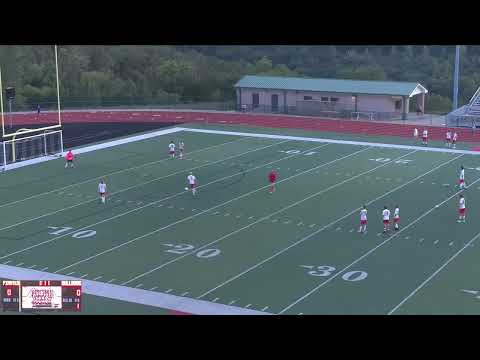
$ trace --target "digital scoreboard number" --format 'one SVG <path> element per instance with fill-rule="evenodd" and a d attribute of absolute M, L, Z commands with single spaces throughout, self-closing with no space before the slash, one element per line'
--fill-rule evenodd
<path fill-rule="evenodd" d="M 34 281 L 2 281 L 1 294 L 1 302 L 3 311 L 31 311 L 42 310 L 75 311 L 81 311 L 82 285 L 82 281 L 44 280 L 38 280 Z"/>

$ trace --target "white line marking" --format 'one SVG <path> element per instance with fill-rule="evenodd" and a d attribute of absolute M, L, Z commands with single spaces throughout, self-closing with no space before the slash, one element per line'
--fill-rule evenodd
<path fill-rule="evenodd" d="M 451 242 L 450 241 L 449 246 L 451 246 L 455 243 L 453 242 Z"/>
<path fill-rule="evenodd" d="M 2 264 L 6 264 L 5 265 L 13 261 L 11 260 L 9 260 L 5 262 Z"/>
<path fill-rule="evenodd" d="M 87 274 L 85 274 L 80 277 L 82 278 L 84 278 L 89 275 Z"/>
<path fill-rule="evenodd" d="M 345 215 L 330 223 L 324 226 L 307 236 L 262 261 L 231 278 L 219 285 L 205 293 L 201 295 L 202 297 L 215 290 L 229 283 L 260 266 L 283 253 L 291 248 L 296 246 L 302 243 L 310 238 L 326 229 L 340 221 L 350 216 L 362 208 L 358 207 Z M 398 186 L 368 202 L 364 205 L 369 205 L 398 190 L 416 181 L 420 178 L 425 176 L 457 159 L 463 155 L 460 155 L 445 162 L 403 184 Z M 402 229 L 408 228 L 408 224 L 407 226 Z M 401 232 L 402 230 L 398 231 Z"/>
<path fill-rule="evenodd" d="M 419 241 L 419 242 L 423 242 L 424 240 L 424 238 L 420 238 Z"/>
<path fill-rule="evenodd" d="M 97 200 L 92 199 L 60 209 L 47 213 L 37 217 L 28 219 L 2 228 L 0 228 L 0 231 L 6 230 L 33 221 L 68 210 Z M 185 169 L 144 182 L 133 185 L 112 193 L 109 195 L 110 197 L 145 185 L 151 183 L 179 174 L 185 173 L 186 169 Z M 253 152 L 261 150 L 289 141 L 288 139 L 283 141 L 274 143 L 263 147 L 252 149 L 248 151 L 219 160 L 218 161 L 192 168 L 189 170 L 197 169 L 223 162 L 228 159 L 237 157 Z M 172 196 L 173 197 L 184 194 L 184 190 L 180 193 L 178 193 Z M 144 206 L 149 206 L 160 201 L 161 200 L 151 203 Z M 209 183 L 199 187 L 203 187 L 212 183 Z M 243 174 L 243 172 L 237 174 Z M 141 209 L 141 207 L 137 209 Z"/>
<path fill-rule="evenodd" d="M 269 307 L 270 306 L 265 306 L 262 310 L 262 311 L 266 311 Z"/>
<path fill-rule="evenodd" d="M 103 277 L 104 276 L 99 276 L 93 279 L 95 281 Z"/>
<path fill-rule="evenodd" d="M 69 276 L 75 273 L 75 271 L 72 271 L 72 272 L 65 274 L 68 276 Z"/>
<path fill-rule="evenodd" d="M 23 262 L 20 263 L 15 266 L 20 266 L 24 264 Z"/>
<path fill-rule="evenodd" d="M 112 279 L 107 282 L 110 283 L 111 283 L 115 281 L 117 279 Z"/>
<path fill-rule="evenodd" d="M 252 304 L 248 304 L 244 307 L 246 308 L 250 308 L 248 307 L 252 306 Z"/>
<path fill-rule="evenodd" d="M 407 301 L 429 282 L 444 268 L 453 260 L 465 250 L 468 246 L 474 242 L 480 237 L 480 233 L 476 235 L 464 246 L 451 257 L 431 275 L 415 289 L 397 305 L 391 310 L 387 314 L 390 315 L 397 310 Z"/>
<path fill-rule="evenodd" d="M 310 227 L 308 228 L 314 228 L 312 227 L 316 226 L 316 224 L 312 224 L 308 226 Z"/>
<path fill-rule="evenodd" d="M 38 265 L 33 265 L 28 268 L 31 269 L 32 269 L 36 267 Z"/>
<path fill-rule="evenodd" d="M 234 300 L 230 301 L 228 305 L 230 305 L 234 304 L 237 300 Z"/>
<path fill-rule="evenodd" d="M 98 225 L 143 209 L 149 207 L 158 203 L 184 194 L 183 190 L 181 193 L 174 194 L 142 206 L 100 221 L 76 230 L 39 243 L 1 257 L 0 260 L 6 257 L 20 253 L 31 249 L 57 240 L 72 234 L 77 231 L 81 231 L 90 227 Z M 232 199 L 196 214 L 195 216 L 197 216 L 221 206 L 251 194 L 265 189 L 269 187 L 269 185 L 267 185 Z M 334 162 L 342 160 L 351 156 L 353 156 L 368 149 L 367 147 L 361 150 L 331 161 L 318 166 L 316 168 L 326 166 Z M 235 174 L 226 176 L 224 177 L 205 184 L 198 187 L 199 188 L 236 176 L 240 174 L 244 174 L 246 172 L 240 172 Z M 312 168 L 303 172 L 286 178 L 279 181 L 278 183 L 289 180 L 289 179 L 311 172 L 314 168 Z M 266 166 L 270 163 L 267 163 L 246 171 L 249 172 Z M 274 161 L 275 162 L 281 161 L 296 155 L 296 154 Z M 180 221 L 191 219 L 190 218 L 186 218 Z"/>
<path fill-rule="evenodd" d="M 435 245 L 439 243 L 439 240 L 435 240 L 434 243 Z"/>
<path fill-rule="evenodd" d="M 401 229 L 396 233 L 391 236 L 373 248 L 368 251 L 348 265 L 342 269 L 338 271 L 328 279 L 323 282 L 307 293 L 283 309 L 278 313 L 281 314 L 301 301 L 337 277 L 357 263 L 365 258 L 382 246 L 390 241 L 397 236 L 403 231 L 415 224 L 429 214 L 435 210 L 435 206 L 418 217 L 418 218 Z M 447 202 L 462 192 L 458 191 L 442 202 L 441 205 L 445 204 Z M 472 184 L 480 181 L 480 177 L 472 183 Z M 476 236 L 480 236 L 480 232 L 479 234 Z"/>
<path fill-rule="evenodd" d="M 408 240 L 408 239 L 412 238 L 409 236 L 405 236 L 404 239 Z"/>
<path fill-rule="evenodd" d="M 217 297 L 216 298 L 211 301 L 213 302 L 215 302 L 220 299 Z"/>
<path fill-rule="evenodd" d="M 158 286 L 155 286 L 151 288 L 150 291 L 152 291 L 158 288 Z"/>
<path fill-rule="evenodd" d="M 471 294 L 476 295 L 480 292 L 480 291 L 467 290 L 461 289 L 460 291 Z"/>
<path fill-rule="evenodd" d="M 173 289 L 167 289 L 169 290 L 165 291 L 167 294 L 171 292 Z"/>
<path fill-rule="evenodd" d="M 378 235 L 376 236 L 381 236 L 383 234 L 380 232 L 376 234 Z"/>
<path fill-rule="evenodd" d="M 272 221 L 270 222 L 274 223 L 278 222 L 278 219 L 272 219 Z"/>
<path fill-rule="evenodd" d="M 355 229 L 351 229 L 349 232 L 351 233 L 355 231 Z"/>
<path fill-rule="evenodd" d="M 343 228 L 339 227 L 338 227 L 334 230 L 337 231 L 339 231 Z"/>
<path fill-rule="evenodd" d="M 298 224 L 297 222 L 297 226 L 299 226 L 303 225 L 303 222 L 299 222 Z"/>
<path fill-rule="evenodd" d="M 182 292 L 181 296 L 185 296 L 190 292 L 187 291 L 183 293 Z"/>
<path fill-rule="evenodd" d="M 144 285 L 142 284 L 137 284 L 139 285 L 135 286 L 135 288 L 139 288 Z"/>
<path fill-rule="evenodd" d="M 48 270 L 48 266 L 46 266 L 40 271 L 43 271 Z"/>
<path fill-rule="evenodd" d="M 248 218 L 249 220 L 254 218 L 254 216 L 251 216 Z"/>

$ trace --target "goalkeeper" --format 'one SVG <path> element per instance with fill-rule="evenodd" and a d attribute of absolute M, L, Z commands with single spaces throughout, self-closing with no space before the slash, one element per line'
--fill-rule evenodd
<path fill-rule="evenodd" d="M 74 166 L 73 162 L 74 158 L 74 154 L 73 153 L 70 149 L 66 155 L 65 160 L 66 158 L 65 168 L 67 168 L 70 163 L 70 167 L 73 168 Z"/>

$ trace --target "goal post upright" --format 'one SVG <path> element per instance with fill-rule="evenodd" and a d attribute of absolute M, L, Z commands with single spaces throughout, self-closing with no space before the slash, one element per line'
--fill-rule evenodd
<path fill-rule="evenodd" d="M 60 96 L 59 77 L 58 60 L 58 56 L 57 45 L 54 46 L 55 54 L 56 74 L 56 79 L 57 95 L 58 115 L 58 121 L 60 126 L 62 125 L 61 120 L 61 115 L 60 100 Z"/>
<path fill-rule="evenodd" d="M 2 136 L 5 136 L 4 121 L 3 101 L 3 89 L 2 80 L 1 63 L 0 66 L 0 103 L 1 113 L 2 131 Z"/>

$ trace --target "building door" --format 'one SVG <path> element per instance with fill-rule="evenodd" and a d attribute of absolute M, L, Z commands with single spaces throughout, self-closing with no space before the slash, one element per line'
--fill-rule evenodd
<path fill-rule="evenodd" d="M 252 108 L 254 109 L 258 107 L 259 107 L 259 94 L 257 93 L 253 93 L 252 96 Z"/>
<path fill-rule="evenodd" d="M 271 100 L 272 112 L 278 112 L 278 96 L 277 94 L 273 94 L 271 97 Z"/>

